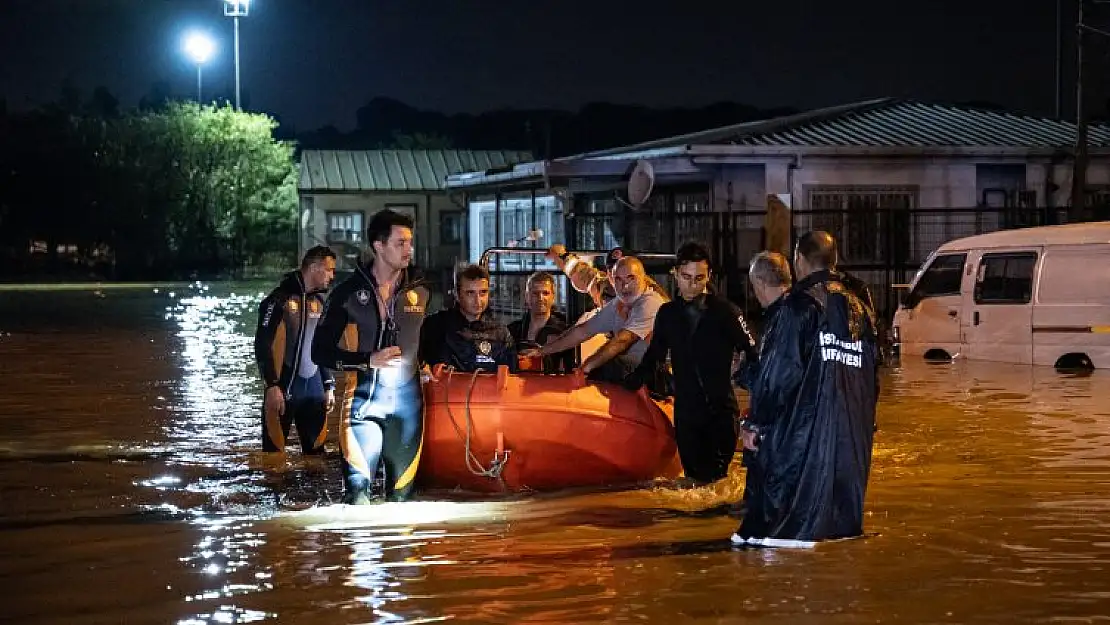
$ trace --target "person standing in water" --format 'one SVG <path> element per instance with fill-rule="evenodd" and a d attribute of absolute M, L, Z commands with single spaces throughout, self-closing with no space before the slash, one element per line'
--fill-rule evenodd
<path fill-rule="evenodd" d="M 413 219 L 388 209 L 376 213 L 367 226 L 367 240 L 374 259 L 368 264 L 358 263 L 353 274 L 334 289 L 326 304 L 324 315 L 313 340 L 312 355 L 316 364 L 344 372 L 345 381 L 340 435 L 344 458 L 345 504 L 365 504 L 371 502 L 371 486 L 380 462 L 384 465 L 386 479 L 385 496 L 391 500 L 404 500 L 412 496 L 423 436 L 423 405 L 418 356 L 419 337 L 430 293 L 421 278 L 409 268 L 413 255 Z"/>
<path fill-rule="evenodd" d="M 753 452 L 751 488 L 742 522 L 731 538 L 733 545 L 808 548 L 821 540 L 855 537 L 862 534 L 865 496 L 870 471 L 878 390 L 878 353 L 873 312 L 842 280 L 836 270 L 837 250 L 835 239 L 826 232 L 811 231 L 798 239 L 793 263 L 798 280 L 778 301 L 767 303 L 770 313 L 754 377 L 750 377 L 751 411 L 745 430 L 745 447 Z M 760 300 L 778 296 L 769 288 Z"/>
<path fill-rule="evenodd" d="M 691 242 L 680 247 L 676 254 L 674 271 L 680 297 L 661 306 L 655 319 L 649 347 L 638 366 L 625 380 L 626 387 L 634 390 L 642 387 L 669 353 L 674 376 L 675 392 L 674 418 L 676 443 L 686 477 L 701 485 L 725 478 L 737 446 L 736 423 L 739 407 L 731 382 L 733 354 L 738 353 L 749 361 L 755 359 L 755 342 L 738 307 L 722 297 L 708 292 L 711 270 L 708 251 L 699 244 Z"/>
<path fill-rule="evenodd" d="M 327 435 L 326 416 L 335 402 L 334 390 L 335 382 L 331 371 L 317 366 L 311 357 L 312 340 L 324 305 L 324 293 L 334 278 L 337 255 L 326 246 L 315 246 L 305 253 L 299 270 L 288 273 L 279 284 L 260 304 L 254 343 L 255 357 L 259 372 L 266 386 L 262 415 L 262 447 L 265 452 L 283 452 L 291 425 L 295 422 L 304 454 L 322 454 Z"/>

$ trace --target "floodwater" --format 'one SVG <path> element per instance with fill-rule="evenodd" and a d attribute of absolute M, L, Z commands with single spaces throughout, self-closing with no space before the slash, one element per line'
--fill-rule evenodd
<path fill-rule="evenodd" d="M 632 490 L 479 500 L 453 496 L 344 511 L 327 505 L 341 494 L 336 457 L 308 462 L 296 452 L 272 461 L 259 455 L 258 392 L 251 352 L 254 310 L 263 286 L 202 289 L 0 294 L 0 622 L 21 623 L 417 623 L 439 622 L 968 623 L 1095 622 L 1110 613 L 1110 373 L 1075 378 L 1044 369 L 992 365 L 907 363 L 884 374 L 865 539 L 822 545 L 811 551 L 731 549 L 727 539 L 737 524 L 729 509 L 742 490 L 742 470 L 714 488 L 688 490 L 659 486 Z"/>

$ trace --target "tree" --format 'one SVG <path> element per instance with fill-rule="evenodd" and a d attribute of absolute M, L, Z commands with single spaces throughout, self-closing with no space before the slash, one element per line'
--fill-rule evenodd
<path fill-rule="evenodd" d="M 452 143 L 450 139 L 444 136 L 440 135 L 419 132 L 411 134 L 407 134 L 399 132 L 394 132 L 392 144 L 380 146 L 384 149 L 423 150 L 452 149 Z"/>
<path fill-rule="evenodd" d="M 256 262 L 267 252 L 295 253 L 296 178 L 292 144 L 272 140 L 275 122 L 265 115 L 237 111 L 229 106 L 220 107 L 170 102 L 162 110 L 136 114 L 108 123 L 102 180 L 106 183 L 105 195 L 113 198 L 116 228 L 110 244 L 130 267 L 141 267 L 144 273 L 161 273 L 171 266 L 209 273 Z"/>

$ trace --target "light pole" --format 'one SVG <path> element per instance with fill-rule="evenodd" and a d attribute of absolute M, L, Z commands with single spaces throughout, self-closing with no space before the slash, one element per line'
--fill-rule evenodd
<path fill-rule="evenodd" d="M 1069 221 L 1083 219 L 1086 215 L 1086 178 L 1088 163 L 1088 123 L 1084 97 L 1084 83 L 1086 78 L 1085 65 L 1085 43 L 1087 34 L 1096 34 L 1110 37 L 1110 32 L 1091 26 L 1085 22 L 1085 8 L 1092 8 L 1088 5 L 1101 5 L 1110 4 L 1110 0 L 1079 0 L 1076 33 L 1076 62 L 1077 66 L 1076 89 L 1076 140 L 1072 181 L 1071 206 L 1069 213 Z"/>
<path fill-rule="evenodd" d="M 223 0 L 224 4 L 224 15 L 233 18 L 234 26 L 235 88 L 235 95 L 236 109 L 241 111 L 240 83 L 239 38 L 239 18 L 248 16 L 249 12 L 250 0 Z"/>
<path fill-rule="evenodd" d="M 185 51 L 196 64 L 197 72 L 197 101 L 199 105 L 202 101 L 202 67 L 212 56 L 215 50 L 215 45 L 212 39 L 206 34 L 199 32 L 194 32 L 189 34 L 185 37 L 184 46 Z"/>

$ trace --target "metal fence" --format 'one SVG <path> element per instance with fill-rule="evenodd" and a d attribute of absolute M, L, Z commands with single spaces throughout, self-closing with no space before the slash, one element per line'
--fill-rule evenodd
<path fill-rule="evenodd" d="M 1000 230 L 1065 222 L 1066 209 L 973 207 L 969 208 L 902 208 L 795 210 L 792 214 L 793 237 L 812 229 L 828 230 L 838 240 L 841 268 L 870 283 L 881 319 L 889 320 L 897 307 L 899 294 L 894 285 L 907 283 L 930 253 L 945 242 L 958 238 Z M 710 248 L 715 268 L 714 288 L 744 309 L 756 321 L 761 311 L 747 283 L 747 262 L 765 246 L 764 211 L 721 213 L 681 210 L 637 212 L 629 210 L 613 210 L 605 212 L 581 212 L 568 217 L 565 243 L 570 248 L 603 249 L 620 245 L 629 251 L 673 253 L 684 241 L 696 240 Z M 522 314 L 524 283 L 530 271 L 495 272 L 494 299 L 497 311 L 508 317 Z M 564 277 L 556 275 L 561 307 L 574 318 L 589 306 L 587 298 L 569 289 Z M 666 267 L 654 266 L 648 270 L 664 287 L 673 287 Z"/>

